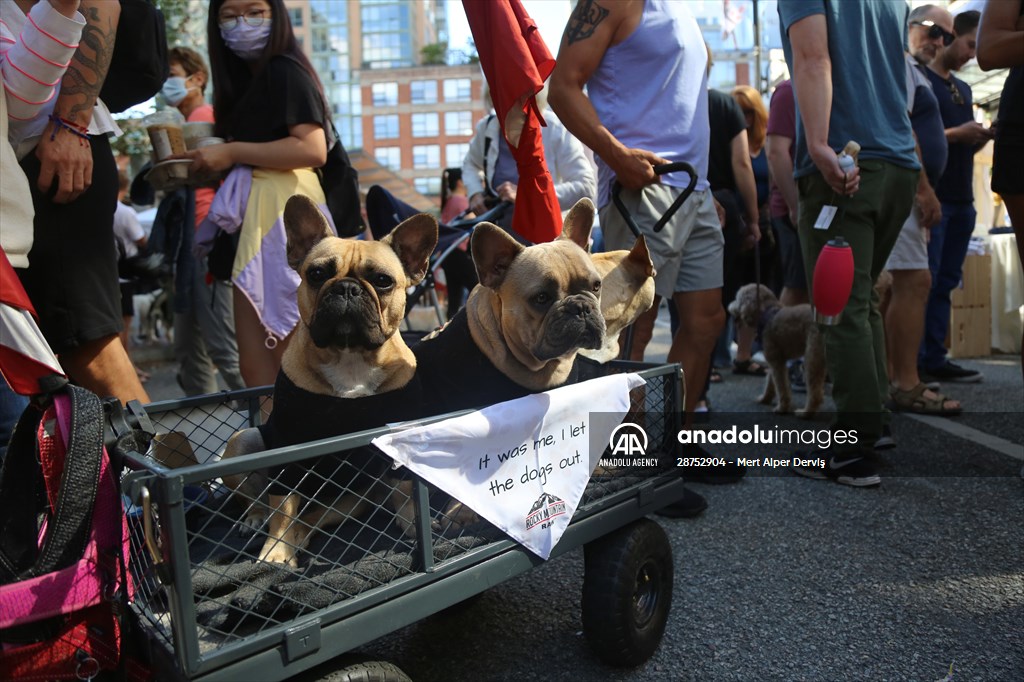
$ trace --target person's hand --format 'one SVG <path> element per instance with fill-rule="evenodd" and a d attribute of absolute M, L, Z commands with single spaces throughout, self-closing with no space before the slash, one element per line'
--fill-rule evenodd
<path fill-rule="evenodd" d="M 837 154 L 827 145 L 816 145 L 809 148 L 809 153 L 813 162 L 831 188 L 838 194 L 845 196 L 852 196 L 858 191 L 860 180 L 860 169 L 856 166 L 846 173 L 840 167 Z"/>
<path fill-rule="evenodd" d="M 79 8 L 80 0 L 49 0 L 52 7 L 61 14 L 67 17 L 72 18 Z"/>
<path fill-rule="evenodd" d="M 481 215 L 487 211 L 485 200 L 485 196 L 483 192 L 477 192 L 469 198 L 469 209 L 476 215 Z"/>
<path fill-rule="evenodd" d="M 618 182 L 626 189 L 640 189 L 647 185 L 659 182 L 661 178 L 653 170 L 654 166 L 669 163 L 667 160 L 650 151 L 639 149 L 628 149 L 625 154 L 616 160 L 612 168 L 616 175 Z"/>
<path fill-rule="evenodd" d="M 44 131 L 35 151 L 37 157 L 40 161 L 40 170 L 37 182 L 38 189 L 45 194 L 57 180 L 58 186 L 53 198 L 53 203 L 62 204 L 73 202 L 90 187 L 92 182 L 93 161 L 90 141 L 59 128 L 54 136 L 54 123 L 50 121 Z"/>
<path fill-rule="evenodd" d="M 716 198 L 712 197 L 714 204 L 718 217 L 720 223 L 720 227 L 724 229 L 726 222 L 727 217 L 726 212 L 724 208 L 721 204 Z"/>
<path fill-rule="evenodd" d="M 760 241 L 762 236 L 760 228 L 759 221 L 748 217 L 746 223 L 748 234 L 753 237 L 753 241 L 758 242 Z"/>
<path fill-rule="evenodd" d="M 919 188 L 915 200 L 917 206 L 920 213 L 920 223 L 923 228 L 930 229 L 939 223 L 942 218 L 942 210 L 941 203 L 938 199 L 933 189 L 926 184 L 923 189 Z"/>
<path fill-rule="evenodd" d="M 973 120 L 956 127 L 960 138 L 963 143 L 973 146 L 986 142 L 994 137 L 994 131 Z"/>
<path fill-rule="evenodd" d="M 514 204 L 516 200 L 517 190 L 517 185 L 507 181 L 496 187 L 496 192 L 500 200 Z"/>
<path fill-rule="evenodd" d="M 189 159 L 193 162 L 190 168 L 190 174 L 196 176 L 205 176 L 219 174 L 230 169 L 235 163 L 232 151 L 232 143 L 212 145 L 189 151 L 182 154 L 172 155 L 164 160 Z"/>

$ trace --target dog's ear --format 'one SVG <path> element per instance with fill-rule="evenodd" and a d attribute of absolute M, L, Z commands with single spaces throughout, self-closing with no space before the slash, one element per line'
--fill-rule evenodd
<path fill-rule="evenodd" d="M 644 235 L 640 235 L 636 240 L 625 261 L 628 266 L 640 274 L 642 278 L 653 277 L 656 273 Z"/>
<path fill-rule="evenodd" d="M 740 308 L 739 299 L 737 298 L 728 305 L 727 310 L 729 314 L 735 318 L 739 317 L 740 313 Z"/>
<path fill-rule="evenodd" d="M 302 195 L 294 195 L 288 199 L 285 208 L 283 218 L 287 239 L 287 257 L 289 266 L 298 271 L 302 263 L 314 246 L 326 237 L 333 236 L 329 223 L 317 206 L 310 198 Z"/>
<path fill-rule="evenodd" d="M 497 288 L 503 282 L 509 268 L 514 260 L 525 248 L 509 235 L 505 230 L 491 223 L 484 222 L 476 225 L 471 238 L 471 253 L 477 272 L 479 282 L 486 287 L 493 289 Z"/>
<path fill-rule="evenodd" d="M 595 206 L 589 198 L 582 198 L 571 208 L 564 221 L 560 239 L 569 239 L 589 253 L 589 241 L 596 211 Z"/>
<path fill-rule="evenodd" d="M 429 258 L 436 246 L 438 238 L 437 220 L 428 214 L 422 213 L 411 217 L 397 226 L 381 241 L 391 247 L 399 257 L 410 284 L 415 284 L 422 280 L 429 267 Z"/>

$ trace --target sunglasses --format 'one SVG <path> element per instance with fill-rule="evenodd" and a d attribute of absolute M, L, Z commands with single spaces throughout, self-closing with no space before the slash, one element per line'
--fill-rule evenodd
<path fill-rule="evenodd" d="M 955 39 L 955 35 L 947 31 L 930 20 L 923 21 L 912 21 L 910 24 L 928 28 L 927 37 L 932 40 L 942 38 L 943 45 L 948 47 Z"/>

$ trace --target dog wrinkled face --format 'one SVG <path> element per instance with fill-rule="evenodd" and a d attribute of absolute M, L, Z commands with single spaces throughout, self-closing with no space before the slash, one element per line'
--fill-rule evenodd
<path fill-rule="evenodd" d="M 537 367 L 551 360 L 572 354 L 580 349 L 595 349 L 603 346 L 606 326 L 600 308 L 601 278 L 585 249 L 593 222 L 594 206 L 589 200 L 581 200 L 567 216 L 561 237 L 555 241 L 526 248 L 517 243 L 500 228 L 487 224 L 477 225 L 472 242 L 473 257 L 482 284 L 494 290 L 501 302 L 500 321 L 502 333 L 514 355 L 528 367 Z"/>
<path fill-rule="evenodd" d="M 302 278 L 297 293 L 301 321 L 308 326 L 311 339 L 317 347 L 357 350 L 373 350 L 379 348 L 396 332 L 405 312 L 406 288 L 418 282 L 425 273 L 429 256 L 436 244 L 437 234 L 436 222 L 428 215 L 414 216 L 400 225 L 384 240 L 378 242 L 342 239 L 333 236 L 325 219 L 313 202 L 304 197 L 294 196 L 287 203 L 284 219 L 288 240 L 288 260 Z"/>

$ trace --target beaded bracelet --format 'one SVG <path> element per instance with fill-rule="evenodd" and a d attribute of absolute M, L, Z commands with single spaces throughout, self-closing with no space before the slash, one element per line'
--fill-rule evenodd
<path fill-rule="evenodd" d="M 50 140 L 54 140 L 58 130 L 63 129 L 78 137 L 81 146 L 87 146 L 90 142 L 88 129 L 75 123 L 61 117 L 54 113 L 49 116 L 49 120 L 55 125 L 51 133 Z"/>

